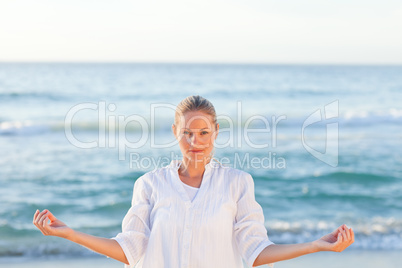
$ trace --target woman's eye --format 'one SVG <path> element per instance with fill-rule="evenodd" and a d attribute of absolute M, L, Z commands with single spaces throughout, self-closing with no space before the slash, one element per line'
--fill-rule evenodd
<path fill-rule="evenodd" d="M 202 131 L 201 134 L 203 135 L 207 135 L 209 133 L 206 131 Z"/>
<path fill-rule="evenodd" d="M 190 133 L 187 131 L 182 132 L 186 135 L 188 135 Z"/>

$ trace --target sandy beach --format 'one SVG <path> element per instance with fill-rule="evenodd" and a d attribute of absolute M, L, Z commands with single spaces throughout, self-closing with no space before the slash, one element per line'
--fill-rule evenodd
<path fill-rule="evenodd" d="M 373 268 L 383 267 L 390 268 L 394 268 L 399 267 L 402 260 L 401 253 L 400 251 L 391 251 L 359 250 L 344 250 L 346 251 L 341 253 L 329 252 L 323 252 L 302 256 L 298 258 L 277 263 L 275 268 L 323 268 L 321 267 L 330 268 L 354 268 L 358 267 Z"/>
<path fill-rule="evenodd" d="M 373 268 L 383 267 L 390 268 L 394 268 L 399 267 L 402 260 L 400 251 L 374 251 L 352 250 L 348 250 L 341 253 L 325 252 L 307 255 L 294 259 L 276 263 L 275 268 L 323 268 L 321 267 L 330 268 L 354 268 L 358 267 Z M 39 259 L 27 259 L 23 261 L 18 259 L 0 259 L 0 267 L 9 268 L 21 268 L 25 267 L 38 268 L 49 268 L 53 267 L 66 268 L 89 268 L 93 267 L 100 268 L 121 268 L 124 266 L 117 261 L 103 257 L 95 257 L 97 258 L 67 259 L 55 259 L 49 260 Z"/>

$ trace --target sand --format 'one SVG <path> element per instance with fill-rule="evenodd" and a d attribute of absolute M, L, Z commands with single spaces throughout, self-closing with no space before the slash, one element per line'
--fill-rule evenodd
<path fill-rule="evenodd" d="M 379 268 L 377 267 L 392 268 L 401 267 L 402 261 L 402 251 L 375 251 L 353 250 L 347 250 L 341 253 L 327 252 L 323 252 L 302 256 L 298 258 L 276 263 L 274 268 L 355 268 L 359 267 L 370 268 Z M 100 256 L 95 258 L 90 258 L 64 259 L 60 258 L 56 259 L 29 259 L 7 258 L 0 258 L 0 268 L 21 268 L 25 267 L 36 268 L 92 268 L 123 268 L 123 264 L 115 260 Z"/>
<path fill-rule="evenodd" d="M 362 267 L 367 268 L 392 268 L 401 267 L 402 259 L 401 251 L 377 251 L 371 250 L 367 251 L 363 250 L 348 250 L 348 249 L 341 253 L 329 252 L 323 252 L 302 256 L 298 258 L 280 262 L 275 265 L 275 268 L 358 268 Z"/>

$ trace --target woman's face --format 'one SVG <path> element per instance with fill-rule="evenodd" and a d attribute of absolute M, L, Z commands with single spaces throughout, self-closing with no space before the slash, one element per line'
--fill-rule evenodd
<path fill-rule="evenodd" d="M 211 156 L 214 145 L 214 141 L 217 136 L 219 128 L 218 123 L 215 127 L 212 116 L 200 111 L 191 111 L 184 114 L 177 126 L 173 124 L 173 131 L 177 140 L 179 141 L 179 146 L 184 158 L 191 161 L 198 162 L 208 160 Z"/>

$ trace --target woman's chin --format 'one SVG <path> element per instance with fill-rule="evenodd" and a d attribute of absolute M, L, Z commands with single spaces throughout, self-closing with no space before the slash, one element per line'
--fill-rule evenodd
<path fill-rule="evenodd" d="M 195 153 L 189 152 L 191 153 L 187 154 L 187 158 L 191 161 L 198 162 L 203 161 L 205 161 L 211 158 L 203 152 L 199 152 Z"/>

